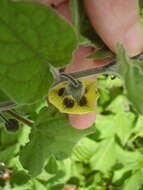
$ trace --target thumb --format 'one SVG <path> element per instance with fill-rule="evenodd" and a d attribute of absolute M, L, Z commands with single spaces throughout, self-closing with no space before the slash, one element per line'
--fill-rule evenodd
<path fill-rule="evenodd" d="M 125 47 L 126 47 L 128 51 L 130 56 L 134 56 L 140 53 L 143 48 L 143 34 L 141 30 L 139 22 L 138 5 L 138 0 L 117 0 L 119 1 L 111 0 L 99 0 L 101 1 L 95 0 L 84 0 L 86 10 L 89 17 L 93 26 L 102 39 L 112 51 L 116 52 L 116 43 L 119 42 L 123 43 Z"/>

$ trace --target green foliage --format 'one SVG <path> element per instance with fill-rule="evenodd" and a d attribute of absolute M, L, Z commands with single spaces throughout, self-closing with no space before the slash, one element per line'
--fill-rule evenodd
<path fill-rule="evenodd" d="M 47 100 L 42 99 L 47 95 L 48 89 L 53 82 L 53 78 L 49 68 L 50 64 L 55 67 L 62 67 L 70 63 L 72 55 L 78 44 L 90 45 L 100 47 L 97 52 L 89 57 L 99 59 L 113 56 L 112 52 L 105 48 L 104 44 L 98 41 L 98 38 L 86 15 L 82 0 L 71 0 L 70 2 L 72 13 L 72 24 L 70 24 L 56 14 L 53 9 L 38 3 L 26 2 L 14 2 L 6 0 L 0 0 L 0 51 L 0 102 L 14 100 L 20 105 L 13 110 L 28 120 L 32 121 L 34 125 L 30 127 L 20 122 L 20 128 L 16 133 L 11 133 L 6 130 L 3 123 L 0 121 L 0 163 L 6 165 L 2 167 L 0 164 L 0 190 L 65 190 L 65 186 L 69 188 L 76 187 L 82 190 L 143 190 L 143 115 L 143 90 L 142 86 L 143 82 L 143 61 L 129 58 L 126 51 L 122 45 L 118 45 L 117 59 L 118 63 L 117 77 L 113 79 L 111 75 L 105 75 L 97 76 L 100 96 L 97 106 L 96 121 L 91 128 L 83 130 L 74 129 L 69 122 L 67 115 L 59 112 L 51 106 L 47 108 Z M 141 0 L 139 2 L 141 26 L 143 26 L 143 4 Z M 11 177 L 6 183 L 2 178 L 7 172 Z M 8 118 L 12 118 L 6 112 L 2 113 Z"/>
<path fill-rule="evenodd" d="M 118 70 L 121 77 L 123 81 L 124 87 L 126 91 L 127 96 L 133 105 L 139 113 L 143 114 L 143 96 L 140 95 L 143 94 L 143 90 L 142 86 L 143 82 L 143 61 L 133 60 L 129 59 L 125 50 L 122 46 L 123 45 L 118 45 L 118 52 L 117 56 L 119 64 L 119 66 Z"/>
<path fill-rule="evenodd" d="M 58 67 L 63 66 L 70 63 L 72 57 L 72 53 L 76 46 L 77 41 L 75 32 L 71 26 L 57 15 L 52 9 L 37 3 L 25 2 L 15 2 L 7 1 L 7 5 L 4 1 L 0 1 L 0 29 L 1 33 L 0 38 L 0 80 L 1 78 L 0 88 L 4 90 L 12 99 L 19 103 L 32 103 L 47 95 L 49 86 L 51 85 L 53 80 L 50 72 L 49 71 L 49 64 Z"/>
<path fill-rule="evenodd" d="M 27 183 L 30 178 L 26 173 L 27 172 L 21 171 L 14 171 L 11 176 L 10 178 L 10 182 L 13 186 L 14 184 L 18 185 L 22 185 L 26 183 Z"/>
<path fill-rule="evenodd" d="M 46 165 L 45 169 L 48 173 L 52 174 L 56 173 L 58 169 L 58 165 L 56 161 L 55 157 L 51 156 L 48 161 L 47 165 Z"/>
<path fill-rule="evenodd" d="M 34 176 L 38 175 L 41 171 L 43 167 L 46 160 L 53 154 L 56 158 L 61 160 L 67 158 L 71 153 L 73 147 L 82 137 L 91 133 L 94 132 L 94 127 L 83 131 L 80 131 L 71 127 L 65 114 L 59 113 L 54 109 L 56 108 L 43 108 L 40 113 L 38 118 L 33 127 L 31 134 L 30 141 L 22 150 L 20 160 L 24 168 L 28 169 L 30 174 L 30 175 Z M 41 140 L 39 142 L 39 139 L 43 139 Z"/>

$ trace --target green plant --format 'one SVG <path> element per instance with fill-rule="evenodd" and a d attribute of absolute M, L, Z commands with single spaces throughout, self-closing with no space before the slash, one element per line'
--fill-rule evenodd
<path fill-rule="evenodd" d="M 118 51 L 116 56 L 112 54 L 98 38 L 92 38 L 96 35 L 87 18 L 81 1 L 71 1 L 71 7 L 73 15 L 73 26 L 57 15 L 52 9 L 38 3 L 22 2 L 13 2 L 6 0 L 0 0 L 0 80 L 0 110 L 4 118 L 10 121 L 19 120 L 19 128 L 13 133 L 9 131 L 5 127 L 5 120 L 0 122 L 0 163 L 5 166 L 0 167 L 0 189 L 5 190 L 9 189 L 16 190 L 30 190 L 62 189 L 66 183 L 74 185 L 82 190 L 105 190 L 103 189 L 139 190 L 143 188 L 142 180 L 143 174 L 143 115 L 143 90 L 142 86 L 143 80 L 143 67 L 142 54 L 135 58 L 137 59 L 129 58 L 127 52 L 121 44 L 117 45 Z M 75 80 L 84 77 L 96 74 L 99 86 L 100 96 L 97 107 L 97 114 L 96 123 L 90 128 L 82 131 L 72 128 L 65 113 L 61 113 L 55 108 L 47 105 L 47 94 L 52 85 L 66 81 L 61 75 L 55 80 L 50 68 L 53 67 L 57 71 L 71 62 L 73 52 L 78 44 L 88 44 L 100 48 L 97 52 L 90 56 L 90 58 L 100 58 L 111 57 L 113 61 L 109 64 L 104 66 L 83 72 L 71 73 L 68 75 Z M 143 4 L 141 0 L 139 0 L 141 24 L 143 17 Z M 10 176 L 8 181 L 3 178 L 7 171 Z M 112 75 L 117 76 L 112 81 Z"/>

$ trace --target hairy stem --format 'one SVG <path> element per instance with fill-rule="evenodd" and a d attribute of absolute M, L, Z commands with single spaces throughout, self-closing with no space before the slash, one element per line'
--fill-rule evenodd
<path fill-rule="evenodd" d="M 17 104 L 11 101 L 6 101 L 8 102 L 4 102 L 0 103 L 0 111 L 2 111 L 6 110 L 11 109 L 17 106 Z"/>
<path fill-rule="evenodd" d="M 76 79 L 84 77 L 94 76 L 100 74 L 105 74 L 103 73 L 110 74 L 117 74 L 117 62 L 115 61 L 113 61 L 108 64 L 106 64 L 102 66 L 97 67 L 90 69 L 77 72 L 70 73 L 66 74 L 70 76 L 75 79 Z M 67 79 L 63 77 L 62 78 L 61 76 L 60 80 L 56 81 L 53 86 L 54 86 L 62 82 L 67 81 Z M 62 76 L 62 72 L 61 75 Z"/>
<path fill-rule="evenodd" d="M 33 123 L 19 115 L 15 112 L 14 112 L 11 110 L 4 110 L 6 111 L 2 111 L 12 116 L 17 120 L 20 121 L 26 125 L 30 127 L 33 127 Z"/>

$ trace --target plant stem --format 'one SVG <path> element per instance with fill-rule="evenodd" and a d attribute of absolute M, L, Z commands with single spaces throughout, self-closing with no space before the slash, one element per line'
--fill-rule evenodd
<path fill-rule="evenodd" d="M 0 103 L 0 111 L 8 110 L 9 109 L 13 108 L 17 106 L 17 104 L 11 101 L 7 101 L 7 102 Z"/>
<path fill-rule="evenodd" d="M 4 122 L 8 122 L 8 121 L 1 113 L 0 115 L 0 119 Z"/>
<path fill-rule="evenodd" d="M 4 110 L 6 111 L 2 111 L 12 116 L 16 119 L 20 121 L 26 125 L 30 127 L 33 127 L 33 123 L 19 115 L 15 112 L 14 112 L 11 110 Z"/>
<path fill-rule="evenodd" d="M 75 79 L 76 79 L 84 77 L 94 76 L 98 74 L 105 74 L 103 73 L 110 74 L 108 73 L 113 74 L 117 74 L 117 62 L 115 61 L 113 61 L 109 63 L 102 66 L 96 67 L 91 69 L 79 71 L 79 72 L 68 73 L 66 74 L 70 76 Z M 67 81 L 67 79 L 63 77 L 62 78 L 62 74 L 61 72 L 61 76 L 60 80 L 56 81 L 53 86 L 54 86 L 62 82 Z"/>
<path fill-rule="evenodd" d="M 109 73 L 113 73 L 115 72 L 117 67 L 117 63 L 114 61 L 108 64 L 105 64 L 105 65 L 90 69 L 77 72 L 67 74 L 71 76 L 74 78 L 79 79 L 77 78 L 87 77 L 99 74 Z"/>

